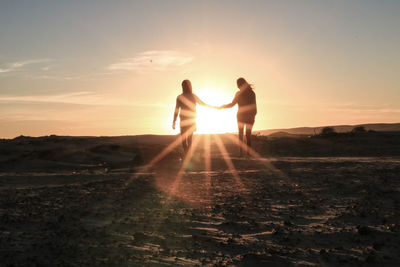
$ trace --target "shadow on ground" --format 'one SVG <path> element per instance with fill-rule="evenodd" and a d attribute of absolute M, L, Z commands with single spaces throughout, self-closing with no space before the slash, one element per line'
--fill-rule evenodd
<path fill-rule="evenodd" d="M 82 170 L 51 172 L 2 172 L 0 179 L 0 266 L 227 266 L 263 266 L 267 265 L 292 266 L 321 265 L 364 265 L 368 266 L 395 265 L 400 261 L 399 209 L 400 193 L 400 160 L 395 158 L 298 158 L 292 157 L 271 159 L 267 164 L 254 159 L 231 157 L 238 179 L 226 166 L 222 156 L 217 150 L 212 150 L 211 171 L 205 171 L 203 150 L 196 153 L 182 176 L 177 174 L 181 166 L 176 155 L 160 162 L 153 168 L 140 173 L 125 168 L 90 172 Z"/>

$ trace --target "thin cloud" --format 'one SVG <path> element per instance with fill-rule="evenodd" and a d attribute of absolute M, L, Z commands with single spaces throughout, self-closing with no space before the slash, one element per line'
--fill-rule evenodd
<path fill-rule="evenodd" d="M 110 98 L 110 95 L 95 94 L 95 93 L 87 91 L 80 91 L 66 94 L 54 95 L 36 95 L 16 96 L 10 95 L 0 96 L 0 102 L 14 102 L 45 103 L 59 103 L 80 105 L 95 106 L 115 106 L 119 107 L 123 106 L 134 107 L 149 107 L 170 108 L 171 105 L 166 104 L 161 102 L 151 103 L 133 102 L 126 99 Z"/>
<path fill-rule="evenodd" d="M 57 80 L 75 80 L 84 79 L 88 80 L 93 79 L 97 79 L 102 77 L 106 77 L 106 75 L 110 75 L 114 73 L 110 71 L 106 72 L 103 72 L 91 73 L 79 75 L 58 74 L 52 75 L 46 75 L 48 74 L 42 75 L 32 75 L 26 76 L 33 79 L 38 79 Z"/>
<path fill-rule="evenodd" d="M 362 104 L 355 102 L 346 102 L 344 103 L 329 103 L 321 104 L 314 107 L 317 107 L 324 110 L 335 112 L 357 113 L 370 114 L 395 113 L 400 113 L 400 109 L 398 105 L 388 104 L 389 103 L 377 105 L 369 104 Z"/>
<path fill-rule="evenodd" d="M 84 91 L 79 92 L 75 92 L 66 94 L 56 95 L 51 95 L 19 96 L 0 96 L 0 101 L 5 101 L 26 102 L 36 102 L 59 103 L 82 104 L 87 104 L 94 103 L 99 100 L 98 96 L 94 95 L 90 92 Z"/>
<path fill-rule="evenodd" d="M 345 108 L 329 109 L 330 111 L 341 112 L 361 113 L 377 114 L 378 113 L 400 113 L 400 109 L 396 108 L 387 108 L 381 107 L 383 108 L 368 108 L 370 109 L 362 108 Z"/>
<path fill-rule="evenodd" d="M 128 58 L 123 59 L 115 63 L 111 64 L 107 67 L 108 70 L 117 71 L 133 71 L 156 70 L 164 70 L 170 67 L 182 66 L 183 65 L 193 61 L 194 57 L 186 53 L 170 50 L 163 51 L 150 51 L 144 52 L 139 54 L 134 57 Z"/>
<path fill-rule="evenodd" d="M 19 61 L 6 64 L 6 67 L 4 67 L 0 68 L 0 73 L 6 73 L 10 72 L 17 71 L 28 65 L 46 62 L 51 61 L 48 59 L 35 59 L 31 60 Z"/>

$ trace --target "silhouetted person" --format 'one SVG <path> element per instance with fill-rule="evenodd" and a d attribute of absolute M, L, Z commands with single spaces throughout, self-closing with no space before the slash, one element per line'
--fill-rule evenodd
<path fill-rule="evenodd" d="M 239 89 L 231 103 L 222 106 L 219 108 L 230 108 L 237 104 L 238 104 L 238 109 L 237 118 L 239 137 L 241 144 L 243 143 L 243 133 L 245 127 L 246 134 L 246 138 L 247 146 L 251 148 L 251 134 L 257 112 L 256 100 L 256 96 L 253 90 L 251 85 L 243 78 L 239 78 L 237 81 L 237 86 Z M 240 144 L 240 155 L 242 155 L 242 147 Z"/>
<path fill-rule="evenodd" d="M 182 144 L 185 154 L 188 152 L 191 147 L 192 141 L 193 132 L 196 131 L 196 104 L 198 103 L 205 106 L 212 107 L 199 99 L 192 91 L 192 86 L 190 80 L 184 80 L 182 83 L 182 89 L 183 93 L 178 96 L 176 100 L 176 104 L 172 128 L 175 129 L 176 120 L 179 113 L 180 121 L 180 131 L 182 140 Z"/>

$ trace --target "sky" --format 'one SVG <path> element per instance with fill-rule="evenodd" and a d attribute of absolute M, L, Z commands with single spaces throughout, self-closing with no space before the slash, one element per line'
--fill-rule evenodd
<path fill-rule="evenodd" d="M 40 136 L 53 134 L 83 136 L 154 134 L 177 134 L 171 127 L 176 97 L 182 92 L 181 83 L 185 78 L 192 81 L 194 91 L 204 102 L 216 105 L 229 104 L 237 90 L 236 78 L 243 77 L 253 84 L 257 99 L 258 111 L 254 130 L 280 128 L 385 122 L 400 122 L 400 15 L 400 1 L 305 1 L 174 1 L 87 1 L 15 1 L 1 0 L 0 7 L 0 138 L 12 138 L 19 135 Z M 198 132 L 236 132 L 235 109 L 221 111 L 199 107 L 198 112 Z"/>

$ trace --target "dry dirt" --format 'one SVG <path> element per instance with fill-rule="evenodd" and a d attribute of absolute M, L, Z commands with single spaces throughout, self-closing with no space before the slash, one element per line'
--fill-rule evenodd
<path fill-rule="evenodd" d="M 278 158 L 263 160 L 231 157 L 235 172 L 228 168 L 221 153 L 213 151 L 211 161 L 211 171 L 205 171 L 204 152 L 196 152 L 182 175 L 177 174 L 182 163 L 174 157 L 169 157 L 150 169 L 133 171 L 125 169 L 87 171 L 17 172 L 2 172 L 0 178 L 0 266 L 267 266 L 345 265 L 392 266 L 400 264 L 400 158 Z"/>

